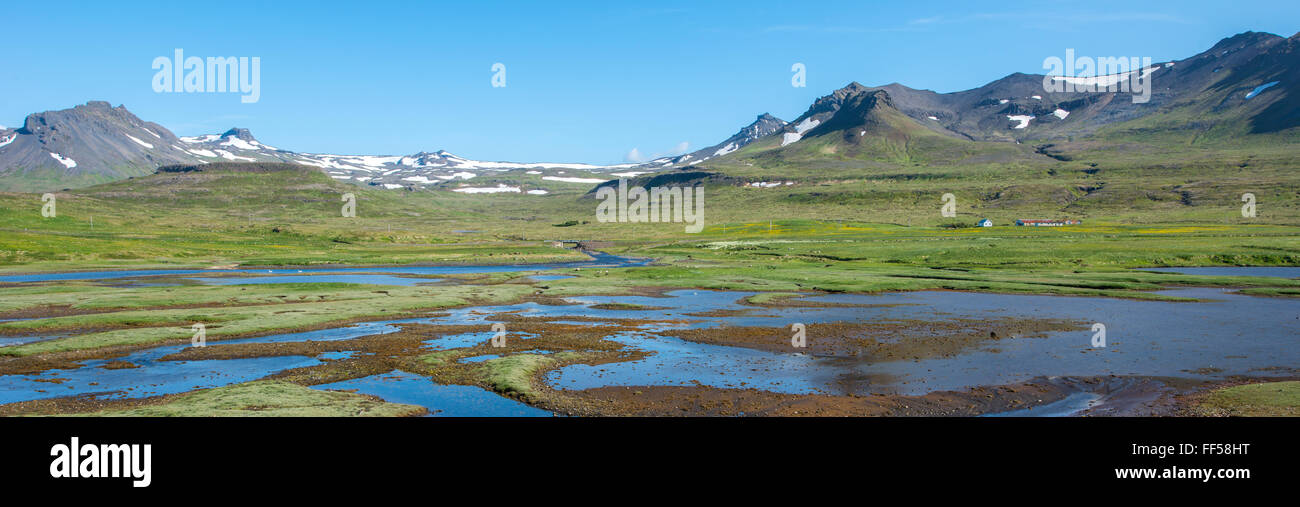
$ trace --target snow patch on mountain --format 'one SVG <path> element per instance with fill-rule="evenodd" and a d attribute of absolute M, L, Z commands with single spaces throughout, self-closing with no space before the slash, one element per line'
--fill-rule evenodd
<path fill-rule="evenodd" d="M 1250 99 L 1257 95 L 1261 92 L 1267 89 L 1280 83 L 1280 81 L 1273 81 L 1259 86 L 1254 89 L 1245 96 L 1245 99 Z"/>
<path fill-rule="evenodd" d="M 808 118 L 796 125 L 795 128 L 797 134 L 801 135 L 815 127 L 820 124 L 819 120 Z"/>
<path fill-rule="evenodd" d="M 1012 128 L 1019 129 L 1023 129 L 1029 126 L 1031 120 L 1035 119 L 1035 116 L 1029 115 L 1007 115 L 1008 120 L 1017 122 L 1019 123 Z"/>
<path fill-rule="evenodd" d="M 77 165 L 76 161 L 70 158 L 64 157 L 61 155 L 50 151 L 50 156 L 63 165 L 67 168 L 75 168 Z"/>
<path fill-rule="evenodd" d="M 545 176 L 540 179 L 551 181 L 574 183 L 602 183 L 609 180 L 605 179 L 588 178 L 570 177 Z"/>
<path fill-rule="evenodd" d="M 147 149 L 152 149 L 155 147 L 151 144 L 143 141 L 128 134 L 123 134 L 127 137 L 132 141 L 141 146 Z"/>
<path fill-rule="evenodd" d="M 504 184 L 499 184 L 495 187 L 466 187 L 451 189 L 455 192 L 478 194 L 479 193 L 517 193 L 521 192 L 521 188 L 516 186 L 508 186 Z"/>
<path fill-rule="evenodd" d="M 255 158 L 238 156 L 228 151 L 219 149 L 215 152 L 223 158 L 234 161 L 247 161 L 251 162 L 256 160 Z"/>

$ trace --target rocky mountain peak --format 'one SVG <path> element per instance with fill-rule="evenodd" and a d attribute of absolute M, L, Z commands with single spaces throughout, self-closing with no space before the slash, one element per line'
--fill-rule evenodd
<path fill-rule="evenodd" d="M 228 130 L 219 137 L 226 138 L 234 137 L 244 141 L 254 141 L 256 140 L 252 135 L 249 129 L 236 127 Z"/>

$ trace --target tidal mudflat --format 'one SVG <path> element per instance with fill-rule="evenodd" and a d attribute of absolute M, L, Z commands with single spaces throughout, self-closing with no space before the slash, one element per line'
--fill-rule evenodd
<path fill-rule="evenodd" d="M 445 416 L 620 415 L 986 415 L 1041 416 L 1175 413 L 1176 397 L 1200 388 L 1245 379 L 1284 379 L 1297 376 L 1300 304 L 1291 298 L 1256 297 L 1225 288 L 1180 288 L 1159 291 L 1179 301 L 1137 301 L 1115 298 L 937 291 L 842 294 L 802 293 L 771 299 L 758 292 L 687 289 L 642 291 L 636 295 L 580 295 L 494 304 L 455 304 L 428 316 L 377 320 L 209 342 L 81 350 L 40 367 L 40 356 L 0 359 L 0 368 L 23 358 L 23 367 L 0 376 L 0 413 L 78 413 L 156 404 L 168 396 L 271 379 L 323 390 L 355 393 Z M 336 270 L 302 274 L 250 273 L 218 278 L 223 283 L 259 283 L 258 276 L 318 278 L 335 284 Z M 349 268 L 376 277 L 363 287 L 401 286 L 385 268 Z M 571 275 L 533 275 L 531 283 L 560 282 Z M 24 337 L 8 337 L 0 346 L 20 345 Z M 464 287 L 464 281 L 446 280 L 447 287 Z M 1098 323 L 1106 329 L 1102 343 L 1097 340 Z M 124 277 L 176 275 L 120 273 Z M 35 283 L 63 283 L 56 277 Z"/>

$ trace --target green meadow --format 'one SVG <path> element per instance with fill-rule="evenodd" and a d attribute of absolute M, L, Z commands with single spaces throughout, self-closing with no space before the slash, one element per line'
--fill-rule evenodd
<path fill-rule="evenodd" d="M 1197 276 L 1136 271 L 1131 268 L 1159 266 L 1300 266 L 1300 215 L 1287 201 L 1297 184 L 1283 153 L 1252 158 L 1253 171 L 1231 170 L 1246 181 L 1239 184 L 1220 178 L 1228 169 L 1188 156 L 1190 169 L 1157 168 L 1155 159 L 1138 157 L 1127 168 L 1088 173 L 1082 169 L 1112 164 L 1104 153 L 1091 163 L 1085 151 L 1080 162 L 1037 162 L 1006 166 L 984 163 L 917 169 L 866 166 L 781 179 L 795 183 L 774 188 L 746 187 L 745 181 L 777 180 L 774 169 L 714 167 L 732 180 L 707 186 L 703 232 L 688 235 L 682 223 L 599 223 L 589 185 L 545 182 L 516 170 L 484 177 L 484 184 L 548 185 L 552 195 L 461 194 L 443 191 L 392 191 L 338 182 L 313 169 L 293 166 L 216 166 L 200 172 L 160 173 L 56 194 L 57 217 L 42 217 L 40 194 L 0 193 L 0 274 L 99 269 L 264 266 L 533 263 L 587 259 L 581 252 L 553 245 L 552 240 L 593 240 L 609 253 L 655 259 L 649 267 L 569 270 L 572 279 L 539 282 L 524 278 L 528 271 L 445 277 L 458 281 L 406 287 L 333 284 L 131 287 L 88 281 L 0 285 L 0 315 L 30 313 L 40 318 L 0 323 L 3 335 L 69 334 L 74 336 L 4 348 L 0 355 L 22 357 L 189 341 L 193 323 L 204 323 L 209 341 L 323 327 L 475 304 L 509 303 L 533 297 L 626 293 L 632 287 L 725 289 L 768 293 L 951 290 L 1176 300 L 1155 291 L 1177 285 L 1232 287 L 1266 297 L 1296 297 L 1300 282 L 1279 278 Z M 1039 228 L 1008 225 L 1019 218 L 1082 218 L 1083 225 Z M 1235 192 L 1258 188 L 1259 216 L 1242 218 Z M 939 196 L 948 191 L 958 195 L 957 217 L 942 217 Z M 340 214 L 346 192 L 357 196 L 356 217 Z M 976 219 L 992 218 L 995 227 L 972 227 Z M 513 374 L 501 374 L 502 386 L 518 384 Z M 1105 190 L 1077 190 L 1089 184 Z M 1041 198 L 1060 193 L 1062 201 Z"/>

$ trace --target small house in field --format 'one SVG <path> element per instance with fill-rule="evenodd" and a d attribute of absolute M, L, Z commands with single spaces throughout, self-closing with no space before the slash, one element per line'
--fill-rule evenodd
<path fill-rule="evenodd" d="M 1081 221 L 1073 219 L 1018 219 L 1014 224 L 1018 226 L 1057 226 L 1076 225 L 1081 223 Z"/>
<path fill-rule="evenodd" d="M 993 225 L 992 220 L 985 218 L 976 223 L 978 227 L 992 227 Z"/>

